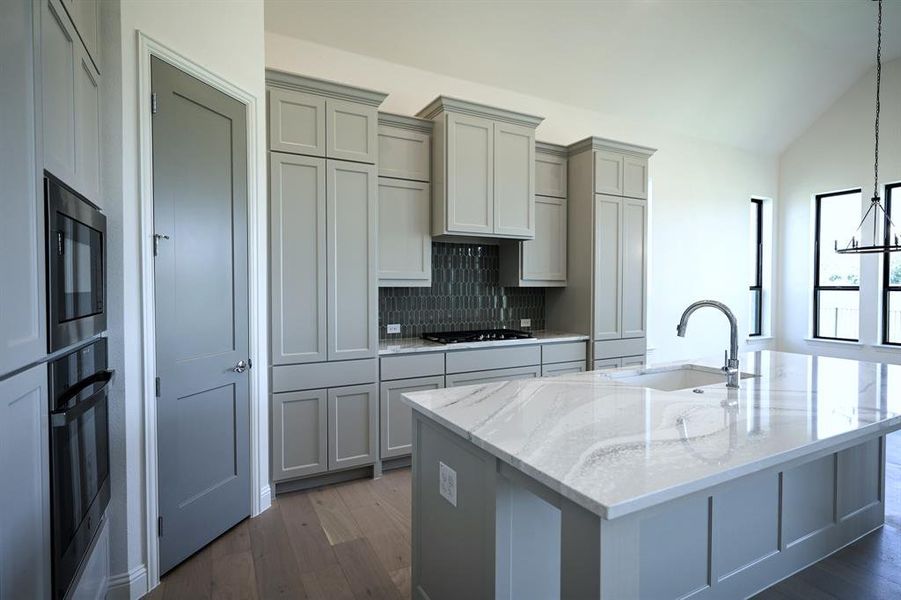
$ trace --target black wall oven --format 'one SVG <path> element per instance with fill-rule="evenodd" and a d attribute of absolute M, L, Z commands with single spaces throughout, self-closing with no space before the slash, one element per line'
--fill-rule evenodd
<path fill-rule="evenodd" d="M 113 374 L 107 367 L 107 339 L 100 338 L 49 363 L 51 545 L 54 598 L 64 598 L 98 530 L 110 498 L 109 471 L 108 386 Z"/>
<path fill-rule="evenodd" d="M 45 174 L 45 180 L 48 337 L 49 352 L 54 352 L 106 330 L 106 290 L 105 281 L 106 217 L 95 207 L 51 175 Z"/>

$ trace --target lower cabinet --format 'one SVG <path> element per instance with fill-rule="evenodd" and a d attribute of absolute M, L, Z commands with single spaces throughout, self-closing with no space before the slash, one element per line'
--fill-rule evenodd
<path fill-rule="evenodd" d="M 503 381 L 541 377 L 541 365 L 532 366 L 463 373 L 448 374 L 446 377 L 446 387 L 452 387 L 480 384 Z"/>
<path fill-rule="evenodd" d="M 638 366 L 645 366 L 645 355 L 639 355 L 637 356 L 628 356 L 621 359 L 623 367 Z"/>
<path fill-rule="evenodd" d="M 402 401 L 401 395 L 410 392 L 440 389 L 445 387 L 445 376 L 433 376 L 410 379 L 382 382 L 380 386 L 380 454 L 382 459 L 408 455 L 412 452 L 412 409 Z"/>
<path fill-rule="evenodd" d="M 377 386 L 373 384 L 368 384 L 328 389 L 328 467 L 332 470 L 371 464 L 377 460 L 378 412 L 378 403 Z"/>
<path fill-rule="evenodd" d="M 46 598 L 50 596 L 49 501 L 49 464 L 47 366 L 40 365 L 0 382 L 0 479 L 3 483 L 0 491 L 0 598 Z"/>
<path fill-rule="evenodd" d="M 598 359 L 594 361 L 594 370 L 601 370 L 625 367 L 644 366 L 645 364 L 645 355 L 637 355 L 614 358 L 610 358 Z"/>
<path fill-rule="evenodd" d="M 583 372 L 586 370 L 585 360 L 561 363 L 542 365 L 542 377 L 546 377 Z"/>

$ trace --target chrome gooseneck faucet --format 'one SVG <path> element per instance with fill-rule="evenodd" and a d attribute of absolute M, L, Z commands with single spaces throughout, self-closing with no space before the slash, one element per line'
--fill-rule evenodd
<path fill-rule="evenodd" d="M 739 388 L 740 375 L 739 370 L 738 347 L 738 327 L 736 318 L 730 309 L 723 303 L 712 300 L 701 300 L 691 304 L 685 309 L 677 326 L 677 335 L 684 338 L 689 317 L 698 309 L 704 307 L 711 307 L 719 310 L 728 318 L 730 325 L 730 347 L 722 370 L 726 376 L 728 388 Z"/>

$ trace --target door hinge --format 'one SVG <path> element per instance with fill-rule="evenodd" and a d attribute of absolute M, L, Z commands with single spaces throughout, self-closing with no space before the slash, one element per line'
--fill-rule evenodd
<path fill-rule="evenodd" d="M 162 516 L 158 516 L 158 537 L 162 537 L 163 533 L 163 518 Z"/>
<path fill-rule="evenodd" d="M 157 94 L 155 93 L 151 93 L 151 114 L 154 115 L 158 113 L 158 101 Z"/>
<path fill-rule="evenodd" d="M 248 369 L 249 369 L 253 367 L 252 359 L 248 358 L 247 361 L 247 365 Z"/>
<path fill-rule="evenodd" d="M 156 377 L 155 380 L 155 395 L 158 399 L 161 395 L 161 384 L 160 377 Z"/>

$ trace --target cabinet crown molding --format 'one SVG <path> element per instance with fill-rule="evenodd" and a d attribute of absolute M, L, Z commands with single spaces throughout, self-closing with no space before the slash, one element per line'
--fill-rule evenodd
<path fill-rule="evenodd" d="M 384 112 L 378 112 L 378 124 L 412 130 L 428 134 L 432 133 L 434 126 L 433 121 L 416 117 Z"/>
<path fill-rule="evenodd" d="M 568 146 L 569 155 L 577 154 L 589 150 L 603 150 L 629 154 L 645 157 L 651 157 L 658 149 L 610 139 L 593 136 L 573 143 Z"/>
<path fill-rule="evenodd" d="M 543 121 L 544 117 L 536 116 L 473 102 L 446 96 L 438 96 L 415 116 L 426 119 L 433 119 L 442 112 L 448 112 L 459 113 L 535 128 Z"/>
<path fill-rule="evenodd" d="M 389 94 L 366 89 L 336 82 L 272 69 L 266 69 L 266 83 L 270 86 L 285 89 L 298 91 L 343 100 L 354 102 L 374 107 L 378 107 Z"/>
<path fill-rule="evenodd" d="M 539 141 L 536 140 L 535 145 L 536 153 L 553 155 L 565 158 L 568 156 L 569 152 L 567 147 L 562 145 Z"/>

